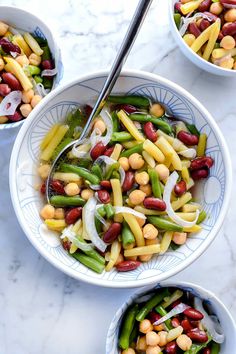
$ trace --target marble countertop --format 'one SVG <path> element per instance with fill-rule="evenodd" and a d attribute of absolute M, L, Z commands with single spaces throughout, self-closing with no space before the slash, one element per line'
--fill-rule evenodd
<path fill-rule="evenodd" d="M 16 219 L 9 196 L 8 179 L 8 166 L 12 147 L 17 132 L 0 131 L 0 231 L 0 350 L 1 354 L 104 354 L 106 334 L 110 322 L 116 310 L 134 290 L 105 289 L 88 285 L 70 278 L 56 269 L 37 253 L 24 235 Z M 51 27 L 58 39 L 58 43 L 62 50 L 65 71 L 63 82 L 67 82 L 75 76 L 110 67 L 124 35 L 138 0 L 121 0 L 117 1 L 105 0 L 60 0 L 59 2 L 43 0 L 12 0 L 4 1 L 0 0 L 0 4 L 18 6 L 31 11 L 40 16 Z M 228 142 L 236 178 L 236 132 L 235 115 L 236 111 L 235 88 L 236 80 L 214 76 L 201 71 L 185 58 L 177 47 L 169 31 L 167 7 L 167 0 L 154 0 L 142 29 L 126 64 L 126 68 L 141 69 L 159 74 L 181 85 L 202 102 L 215 118 Z M 213 244 L 195 263 L 174 278 L 195 282 L 216 293 L 236 318 L 236 239 L 235 235 L 236 215 L 233 199 L 224 225 Z M 236 196 L 236 187 L 233 186 L 232 196 Z"/>

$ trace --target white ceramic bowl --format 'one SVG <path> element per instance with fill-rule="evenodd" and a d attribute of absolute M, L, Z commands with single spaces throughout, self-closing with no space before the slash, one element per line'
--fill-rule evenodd
<path fill-rule="evenodd" d="M 10 25 L 14 28 L 18 29 L 35 34 L 35 35 L 44 39 L 46 38 L 55 63 L 55 67 L 57 68 L 58 72 L 54 79 L 52 90 L 58 85 L 63 75 L 63 67 L 61 59 L 61 55 L 60 50 L 50 29 L 42 20 L 31 13 L 27 11 L 23 10 L 19 8 L 8 6 L 0 6 L 0 20 Z M 22 121 L 3 124 L 0 124 L 0 130 L 14 128 L 18 127 L 24 123 L 26 119 L 20 120 Z"/>
<path fill-rule="evenodd" d="M 178 1 L 176 0 L 169 0 L 169 18 L 171 29 L 171 31 L 179 47 L 185 56 L 196 65 L 200 68 L 210 73 L 221 76 L 236 77 L 236 70 L 225 69 L 205 60 L 195 53 L 185 42 L 180 34 L 178 29 L 176 26 L 174 19 L 174 4 Z"/>
<path fill-rule="evenodd" d="M 135 300 L 144 295 L 148 291 L 164 287 L 177 287 L 186 291 L 190 292 L 195 296 L 199 297 L 203 300 L 207 302 L 212 311 L 218 318 L 221 324 L 223 331 L 225 335 L 225 340 L 221 347 L 220 354 L 232 354 L 236 346 L 236 326 L 234 321 L 232 317 L 227 309 L 221 301 L 211 292 L 195 284 L 184 282 L 179 282 L 167 281 L 156 285 L 155 287 L 151 287 L 145 288 L 140 290 L 134 294 L 119 308 L 114 317 L 110 325 L 107 336 L 106 347 L 106 354 L 119 354 L 120 352 L 118 348 L 118 341 L 119 329 L 121 324 L 122 318 L 127 309 Z"/>
<path fill-rule="evenodd" d="M 66 253 L 61 245 L 58 237 L 52 231 L 48 231 L 39 215 L 39 211 L 44 202 L 42 197 L 34 187 L 40 181 L 37 175 L 37 167 L 39 163 L 39 144 L 52 125 L 58 122 L 63 122 L 68 112 L 76 106 L 87 103 L 96 97 L 100 91 L 106 78 L 106 72 L 92 74 L 74 81 L 51 92 L 34 110 L 21 129 L 14 145 L 10 165 L 10 185 L 12 201 L 18 219 L 25 233 L 36 249 L 48 260 L 59 269 L 77 279 L 102 286 L 113 287 L 138 287 L 160 281 L 177 273 L 193 262 L 208 247 L 215 237 L 224 219 L 228 207 L 231 185 L 231 165 L 228 151 L 223 137 L 214 120 L 208 112 L 198 101 L 182 88 L 171 82 L 156 75 L 138 71 L 126 71 L 121 75 L 116 84 L 113 93 L 119 93 L 147 95 L 153 99 L 166 105 L 170 113 L 190 123 L 194 123 L 201 132 L 205 132 L 208 136 L 208 143 L 207 154 L 211 155 L 215 161 L 213 168 L 211 168 L 210 177 L 199 184 L 198 193 L 198 198 L 206 211 L 211 216 L 203 224 L 203 230 L 199 233 L 190 237 L 185 245 L 174 251 L 169 251 L 164 255 L 155 257 L 132 272 L 120 273 L 115 270 L 98 274 L 88 269 Z"/>

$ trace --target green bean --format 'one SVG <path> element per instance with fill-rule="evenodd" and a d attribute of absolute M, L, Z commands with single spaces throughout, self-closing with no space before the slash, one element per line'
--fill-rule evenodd
<path fill-rule="evenodd" d="M 84 158 L 80 158 L 78 162 L 78 166 L 80 167 L 87 168 L 90 166 L 91 162 L 91 160 L 89 159 Z"/>
<path fill-rule="evenodd" d="M 211 354 L 216 354 L 220 353 L 220 345 L 217 343 L 213 342 L 211 348 Z"/>
<path fill-rule="evenodd" d="M 169 290 L 165 289 L 156 294 L 150 299 L 146 302 L 146 303 L 139 311 L 136 317 L 136 320 L 140 322 L 145 319 L 145 318 L 152 309 L 156 306 L 161 303 L 165 296 L 166 297 L 168 295 L 168 291 Z"/>
<path fill-rule="evenodd" d="M 206 343 L 200 344 L 192 344 L 191 348 L 183 353 L 186 354 L 196 354 L 200 352 L 202 352 L 200 351 L 208 346 L 208 345 L 212 340 L 211 335 L 210 337 L 208 333 L 208 341 Z M 212 354 L 212 352 L 210 353 Z"/>
<path fill-rule="evenodd" d="M 135 242 L 135 238 L 127 223 L 125 222 L 123 222 L 122 235 L 121 233 L 122 237 L 122 244 L 124 248 L 129 245 Z"/>
<path fill-rule="evenodd" d="M 175 251 L 176 250 L 181 246 L 176 244 L 172 241 L 170 245 L 170 248 Z"/>
<path fill-rule="evenodd" d="M 161 186 L 159 178 L 158 173 L 155 169 L 149 169 L 148 172 L 150 178 L 152 189 L 152 190 L 154 197 L 158 198 L 162 198 L 162 193 Z"/>
<path fill-rule="evenodd" d="M 158 312 L 162 317 L 166 315 L 167 315 L 167 311 L 160 305 L 156 307 L 155 308 L 156 312 Z M 171 330 L 173 328 L 171 324 L 171 320 L 169 319 L 164 322 L 168 330 Z"/>
<path fill-rule="evenodd" d="M 157 118 L 153 116 L 148 114 L 143 114 L 135 113 L 129 115 L 129 118 L 134 121 L 145 122 L 151 122 L 155 125 L 160 129 L 164 131 L 165 133 L 170 134 L 172 133 L 172 128 L 169 123 L 168 123 L 164 120 L 162 120 L 166 118 Z"/>
<path fill-rule="evenodd" d="M 190 133 L 194 135 L 200 136 L 200 133 L 194 124 L 190 124 L 186 123 L 185 124 Z"/>
<path fill-rule="evenodd" d="M 207 213 L 203 210 L 202 210 L 199 215 L 199 216 L 197 220 L 197 224 L 199 224 L 203 222 L 206 218 L 207 217 Z"/>
<path fill-rule="evenodd" d="M 129 346 L 133 345 L 132 344 L 132 343 L 136 343 L 137 337 L 138 337 L 139 329 L 138 323 L 136 322 L 130 335 L 129 342 Z"/>
<path fill-rule="evenodd" d="M 50 50 L 48 46 L 48 45 L 42 47 L 43 52 L 42 57 L 42 61 L 46 60 L 50 60 L 51 59 L 51 55 Z"/>
<path fill-rule="evenodd" d="M 101 180 L 103 179 L 102 169 L 101 168 L 98 164 L 94 164 L 91 169 L 91 172 L 95 175 Z"/>
<path fill-rule="evenodd" d="M 106 217 L 109 219 L 113 218 L 115 214 L 115 212 L 113 206 L 109 203 L 107 204 L 105 204 L 104 207 L 106 213 Z"/>
<path fill-rule="evenodd" d="M 98 214 L 102 217 L 105 217 L 106 215 L 105 205 L 100 207 L 97 209 Z"/>
<path fill-rule="evenodd" d="M 34 79 L 36 83 L 36 84 L 44 82 L 43 81 L 43 80 L 40 76 L 36 75 L 35 74 Z"/>
<path fill-rule="evenodd" d="M 69 113 L 69 114 L 66 120 L 66 124 L 68 124 L 69 128 L 66 134 L 66 137 L 69 137 L 74 138 L 75 136 L 75 132 L 77 127 L 83 127 L 86 121 L 85 120 L 85 116 L 84 116 L 79 108 L 77 108 L 77 109 Z"/>
<path fill-rule="evenodd" d="M 81 206 L 85 205 L 86 201 L 85 200 L 78 196 L 68 197 L 70 196 L 57 195 L 55 195 L 50 198 L 50 204 L 56 207 L 76 206 Z"/>
<path fill-rule="evenodd" d="M 132 137 L 130 133 L 123 131 L 121 132 L 116 132 L 112 134 L 112 136 L 111 141 L 114 142 L 123 142 L 127 141 L 132 140 Z"/>
<path fill-rule="evenodd" d="M 112 177 L 114 179 L 120 179 L 120 175 L 118 171 L 113 171 L 112 174 L 111 178 Z"/>
<path fill-rule="evenodd" d="M 116 162 L 114 163 L 108 167 L 107 172 L 105 174 L 105 180 L 109 180 L 110 179 L 113 172 L 113 171 L 118 170 L 120 166 L 119 162 Z"/>
<path fill-rule="evenodd" d="M 84 253 L 88 256 L 89 256 L 94 259 L 100 263 L 104 265 L 105 263 L 105 258 L 100 255 L 95 249 L 91 248 L 91 250 L 85 251 L 83 250 Z M 80 236 L 77 236 L 78 240 L 83 243 L 86 244 L 87 244 L 85 240 Z"/>
<path fill-rule="evenodd" d="M 118 132 L 119 130 L 119 120 L 116 112 L 114 110 L 111 114 L 113 126 L 113 133 Z"/>
<path fill-rule="evenodd" d="M 99 234 L 103 233 L 102 232 L 102 224 L 98 218 L 96 216 L 95 219 L 95 226 L 98 233 Z"/>
<path fill-rule="evenodd" d="M 149 222 L 160 229 L 168 231 L 179 231 L 179 232 L 183 231 L 183 227 L 174 223 L 174 222 L 168 220 L 162 217 L 156 216 L 148 216 L 147 218 L 148 222 Z"/>
<path fill-rule="evenodd" d="M 122 152 L 120 156 L 123 157 L 128 157 L 134 153 L 142 153 L 143 149 L 143 144 L 141 143 L 142 144 L 138 144 L 133 147 Z"/>
<path fill-rule="evenodd" d="M 70 172 L 74 173 L 87 180 L 93 184 L 99 184 L 100 180 L 97 176 L 93 174 L 88 170 L 84 168 L 68 164 L 64 163 L 62 164 L 61 164 L 60 168 L 62 172 Z"/>
<path fill-rule="evenodd" d="M 43 85 L 45 89 L 51 89 L 53 85 L 53 79 L 50 79 L 44 76 L 43 79 Z"/>
<path fill-rule="evenodd" d="M 26 69 L 27 73 L 28 71 L 31 76 L 38 75 L 40 74 L 41 70 L 38 66 L 31 65 L 27 65 L 25 71 Z"/>
<path fill-rule="evenodd" d="M 74 253 L 72 256 L 76 259 L 81 263 L 87 267 L 91 269 L 97 273 L 102 273 L 104 270 L 105 266 L 101 263 L 93 258 L 90 257 L 86 255 L 79 253 Z"/>
<path fill-rule="evenodd" d="M 47 40 L 41 37 L 35 36 L 33 34 L 33 38 L 35 39 L 42 49 L 44 48 L 40 46 L 42 46 L 45 45 L 43 46 L 47 45 Z"/>
<path fill-rule="evenodd" d="M 183 291 L 182 291 L 178 289 L 175 291 L 170 295 L 166 297 L 165 298 L 162 304 L 161 304 L 164 309 L 171 305 L 172 303 L 176 301 L 183 296 Z"/>
<path fill-rule="evenodd" d="M 116 96 L 110 95 L 107 100 L 109 102 L 117 104 L 126 104 L 144 108 L 148 108 L 150 105 L 150 100 L 147 98 L 143 96 L 134 95 L 120 96 Z"/>
<path fill-rule="evenodd" d="M 174 16 L 174 20 L 177 28 L 179 29 L 180 27 L 181 19 L 181 15 L 179 13 L 175 13 Z"/>
<path fill-rule="evenodd" d="M 138 305 L 136 303 L 136 305 L 130 308 L 127 312 L 122 322 L 120 334 L 119 339 L 119 347 L 124 350 L 129 348 L 130 336 L 132 331 L 134 327 L 135 321 L 135 317 L 137 313 L 138 309 Z"/>

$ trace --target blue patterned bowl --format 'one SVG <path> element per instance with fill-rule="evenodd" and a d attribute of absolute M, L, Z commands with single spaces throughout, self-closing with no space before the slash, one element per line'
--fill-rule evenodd
<path fill-rule="evenodd" d="M 15 7 L 7 6 L 0 6 L 0 20 L 10 25 L 14 28 L 22 30 L 26 32 L 32 33 L 36 36 L 47 40 L 57 69 L 58 73 L 54 79 L 52 90 L 57 87 L 63 75 L 63 67 L 61 59 L 61 53 L 59 48 L 51 31 L 47 25 L 40 19 L 31 13 L 21 9 Z M 0 124 L 0 130 L 8 129 L 12 128 L 16 128 L 22 125 L 25 121 L 25 119 L 21 120 L 21 121 L 3 124 Z"/>
<path fill-rule="evenodd" d="M 234 321 L 232 317 L 227 309 L 221 301 L 211 292 L 195 284 L 184 282 L 172 282 L 167 281 L 156 285 L 155 287 L 147 287 L 138 291 L 129 298 L 116 313 L 110 325 L 107 336 L 106 347 L 106 354 L 119 354 L 120 352 L 118 348 L 118 341 L 119 329 L 121 324 L 122 318 L 128 307 L 133 303 L 139 298 L 144 295 L 148 292 L 159 288 L 166 287 L 177 287 L 186 291 L 190 292 L 195 296 L 199 297 L 203 300 L 206 301 L 212 312 L 216 315 L 220 322 L 225 335 L 225 340 L 221 347 L 220 354 L 227 354 L 232 353 L 232 349 L 235 348 L 236 338 L 236 326 Z"/>
<path fill-rule="evenodd" d="M 61 245 L 57 234 L 47 229 L 39 215 L 39 211 L 43 204 L 43 199 L 39 192 L 35 190 L 35 186 L 40 182 L 37 173 L 37 167 L 39 163 L 39 144 L 52 125 L 58 122 L 63 122 L 66 116 L 74 107 L 93 101 L 100 91 L 106 78 L 106 73 L 96 73 L 74 81 L 51 92 L 34 110 L 21 129 L 14 145 L 10 165 L 10 185 L 12 201 L 18 219 L 25 233 L 34 246 L 47 260 L 67 274 L 81 280 L 98 285 L 110 287 L 121 287 L 125 288 L 142 286 L 166 279 L 184 269 L 203 253 L 214 239 L 223 221 L 228 207 L 231 185 L 231 166 L 228 151 L 223 137 L 213 118 L 199 102 L 187 92 L 175 84 L 156 75 L 135 71 L 125 71 L 119 78 L 114 89 L 113 93 L 122 93 L 146 95 L 168 107 L 170 113 L 190 123 L 194 123 L 201 132 L 205 132 L 208 136 L 208 143 L 207 154 L 211 155 L 215 161 L 209 178 L 199 184 L 196 196 L 210 216 L 203 224 L 203 230 L 199 233 L 190 237 L 185 245 L 174 251 L 169 251 L 161 256 L 155 257 L 132 272 L 120 273 L 114 270 L 99 275 L 88 269 L 66 253 Z"/>

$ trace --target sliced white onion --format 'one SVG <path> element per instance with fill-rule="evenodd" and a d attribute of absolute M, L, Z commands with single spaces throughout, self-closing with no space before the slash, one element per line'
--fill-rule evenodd
<path fill-rule="evenodd" d="M 103 252 L 107 249 L 107 244 L 100 238 L 96 229 L 95 222 L 95 217 L 97 201 L 95 197 L 91 197 L 84 206 L 83 208 L 84 220 L 87 234 L 96 248 Z"/>
<path fill-rule="evenodd" d="M 34 93 L 40 95 L 41 97 L 45 97 L 50 91 L 49 89 L 45 89 L 42 83 L 36 83 L 34 79 L 31 80 L 31 81 L 33 85 L 33 87 Z"/>
<path fill-rule="evenodd" d="M 113 124 L 111 116 L 107 109 L 103 109 L 100 114 L 105 124 L 106 128 L 106 135 L 102 137 L 101 137 L 100 141 L 102 141 L 103 145 L 106 146 L 110 141 L 112 137 L 113 129 Z"/>
<path fill-rule="evenodd" d="M 101 136 L 101 133 L 99 129 L 95 128 L 94 128 L 91 134 L 89 139 L 91 144 L 91 147 L 93 147 L 100 141 L 102 140 L 100 140 Z"/>
<path fill-rule="evenodd" d="M 72 231 L 73 225 L 71 225 L 69 226 L 63 230 L 61 237 L 63 240 L 65 237 L 67 238 L 76 246 L 83 251 L 89 251 L 93 249 L 92 245 L 79 241 L 77 237 L 76 238 L 76 233 Z"/>
<path fill-rule="evenodd" d="M 97 210 L 97 208 L 95 214 L 95 215 L 98 220 L 105 226 L 107 225 L 106 220 L 101 216 Z"/>
<path fill-rule="evenodd" d="M 0 116 L 3 116 L 12 115 L 15 113 L 16 109 L 21 102 L 22 95 L 21 91 L 12 91 L 6 96 L 4 98 L 0 104 Z"/>
<path fill-rule="evenodd" d="M 14 58 L 15 58 L 20 54 L 17 52 L 10 52 L 11 56 Z"/>
<path fill-rule="evenodd" d="M 190 308 L 190 306 L 183 303 L 181 303 L 176 306 L 169 312 L 164 316 L 157 321 L 152 324 L 154 325 L 158 325 L 175 316 L 179 314 L 184 312 L 186 309 Z"/>
<path fill-rule="evenodd" d="M 139 304 L 143 302 L 146 302 L 156 294 L 154 293 L 148 293 L 150 294 L 146 294 L 140 297 L 135 300 L 135 303 Z"/>
<path fill-rule="evenodd" d="M 194 159 L 196 157 L 196 153 L 197 154 L 195 149 L 193 148 L 189 148 L 185 150 L 183 150 L 178 152 L 178 154 L 183 156 L 184 157 L 191 159 Z"/>
<path fill-rule="evenodd" d="M 208 331 L 212 338 L 215 342 L 220 344 L 224 342 L 225 337 L 223 333 L 223 331 L 220 325 L 219 321 L 215 322 L 215 318 L 211 318 L 205 310 L 203 306 L 203 303 L 201 299 L 197 297 L 195 297 L 194 300 L 194 307 L 204 315 L 204 317 L 201 321 L 202 324 L 207 331 Z"/>
<path fill-rule="evenodd" d="M 101 189 L 101 186 L 100 185 L 96 185 L 90 184 L 89 187 L 94 190 L 96 191 Z"/>
<path fill-rule="evenodd" d="M 107 156 L 103 155 L 99 157 L 95 160 L 94 164 L 100 164 L 102 162 L 106 164 L 108 166 L 113 164 L 117 162 L 117 161 Z M 123 185 L 125 177 L 125 172 L 124 170 L 120 165 L 119 170 L 119 171 L 121 179 L 121 185 Z"/>
<path fill-rule="evenodd" d="M 124 170 L 120 165 L 119 170 L 119 171 L 121 179 L 121 187 L 123 185 L 125 178 L 125 171 Z"/>
<path fill-rule="evenodd" d="M 189 25 L 189 24 L 194 22 L 199 18 L 204 18 L 210 21 L 211 23 L 212 19 L 209 16 L 201 12 L 199 12 L 194 15 L 195 16 L 189 17 L 182 17 L 182 24 L 179 30 L 180 35 L 183 36 L 187 30 Z"/>
<path fill-rule="evenodd" d="M 55 69 L 46 69 L 41 72 L 41 76 L 54 76 L 58 73 L 57 68 L 53 68 Z"/>
<path fill-rule="evenodd" d="M 179 177 L 177 172 L 175 170 L 168 178 L 164 189 L 163 198 L 166 204 L 166 211 L 169 217 L 175 222 L 179 225 L 183 227 L 191 227 L 196 224 L 199 214 L 199 210 L 196 211 L 196 216 L 195 220 L 191 222 L 184 220 L 179 216 L 176 214 L 172 207 L 171 202 L 171 194 L 174 187 L 177 182 L 178 178 Z"/>
<path fill-rule="evenodd" d="M 71 153 L 74 157 L 81 158 L 87 156 L 91 146 L 90 144 L 83 142 L 85 143 L 80 142 L 79 144 L 75 144 L 72 149 Z"/>
<path fill-rule="evenodd" d="M 129 207 L 114 207 L 115 212 L 116 214 L 123 213 L 131 214 L 137 217 L 145 220 L 146 218 L 146 216 L 142 213 L 135 210 Z"/>

